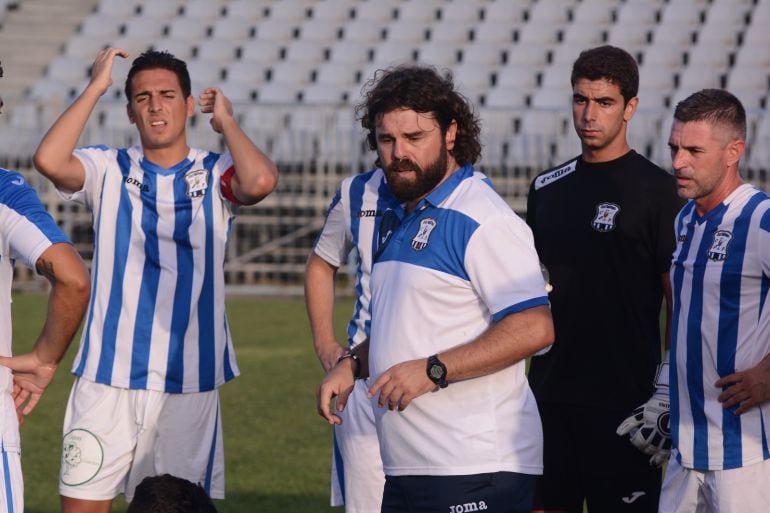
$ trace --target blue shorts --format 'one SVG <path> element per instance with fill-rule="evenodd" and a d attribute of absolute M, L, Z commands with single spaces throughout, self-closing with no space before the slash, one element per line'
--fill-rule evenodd
<path fill-rule="evenodd" d="M 533 492 L 535 476 L 510 472 L 498 472 L 482 474 L 451 476 L 386 476 L 382 507 L 382 513 L 464 513 L 473 512 L 498 513 L 529 513 L 533 504 Z"/>

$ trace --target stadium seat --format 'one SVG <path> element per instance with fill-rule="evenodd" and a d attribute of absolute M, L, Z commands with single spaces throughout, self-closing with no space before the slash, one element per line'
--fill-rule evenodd
<path fill-rule="evenodd" d="M 702 26 L 697 35 L 697 46 L 710 46 L 714 48 L 721 46 L 722 48 L 718 53 L 726 53 L 734 49 L 737 45 L 742 28 L 723 23 L 717 19 L 713 18 L 709 18 Z"/>
<path fill-rule="evenodd" d="M 518 42 L 521 44 L 530 44 L 546 46 L 554 46 L 558 41 L 561 26 L 548 23 L 536 23 L 531 21 L 521 27 L 518 33 Z"/>
<path fill-rule="evenodd" d="M 321 83 L 314 83 L 305 87 L 302 92 L 302 102 L 306 104 L 321 105 L 338 104 L 344 102 L 345 91 L 336 85 Z"/>
<path fill-rule="evenodd" d="M 764 41 L 752 38 L 752 40 L 744 39 L 743 45 L 736 50 L 734 66 L 739 67 L 759 67 L 767 69 L 770 65 L 770 52 L 757 51 L 756 48 L 766 48 L 770 47 L 770 31 L 764 31 L 766 40 Z"/>
<path fill-rule="evenodd" d="M 409 22 L 435 22 L 438 18 L 440 0 L 422 0 L 420 1 L 410 1 L 399 4 L 396 13 L 398 23 Z"/>
<path fill-rule="evenodd" d="M 311 12 L 310 7 L 313 1 L 307 0 L 295 0 L 293 1 L 270 2 L 268 8 L 268 14 L 266 18 L 273 21 L 288 22 L 300 22 L 309 17 Z"/>
<path fill-rule="evenodd" d="M 581 51 L 598 45 L 598 41 L 594 43 L 571 44 L 563 43 L 557 46 L 551 53 L 551 66 L 558 66 L 562 67 L 565 65 L 571 66 L 577 58 Z"/>
<path fill-rule="evenodd" d="M 131 16 L 135 14 L 140 4 L 136 1 L 116 0 L 100 0 L 98 4 L 98 12 L 105 15 L 118 18 Z"/>
<path fill-rule="evenodd" d="M 505 46 L 499 43 L 489 42 L 477 42 L 465 44 L 461 48 L 461 62 L 473 62 L 481 64 L 494 65 L 501 65 L 503 62 L 503 58 Z"/>
<path fill-rule="evenodd" d="M 603 42 L 605 33 L 609 27 L 601 23 L 587 22 L 572 22 L 562 31 L 561 45 L 556 49 L 557 53 L 560 48 L 569 47 L 585 48 L 597 46 Z"/>
<path fill-rule="evenodd" d="M 57 56 L 48 64 L 46 75 L 47 78 L 58 81 L 66 85 L 74 86 L 80 83 L 84 78 L 88 78 L 88 70 L 93 62 L 93 59 L 82 58 L 71 56 Z"/>
<path fill-rule="evenodd" d="M 364 43 L 360 44 L 352 44 L 346 41 L 337 41 L 329 47 L 329 61 L 351 65 L 359 65 L 369 61 L 371 50 L 370 46 Z"/>
<path fill-rule="evenodd" d="M 145 51 L 151 48 L 151 43 L 152 39 L 141 37 L 121 36 L 110 41 L 110 46 L 126 50 L 131 56 L 136 56 Z"/>
<path fill-rule="evenodd" d="M 488 43 L 501 43 L 508 44 L 513 43 L 514 37 L 520 26 L 514 23 L 507 22 L 494 19 L 487 19 L 475 27 L 473 31 L 475 42 Z"/>
<path fill-rule="evenodd" d="M 418 60 L 424 63 L 440 67 L 455 65 L 459 60 L 460 51 L 459 46 L 448 44 L 444 42 L 433 43 L 429 42 L 420 46 L 418 50 Z"/>
<path fill-rule="evenodd" d="M 150 18 L 170 19 L 178 17 L 182 9 L 182 3 L 178 0 L 145 0 L 138 12 L 137 15 Z"/>
<path fill-rule="evenodd" d="M 688 68 L 695 66 L 700 67 L 704 66 L 712 68 L 720 72 L 724 72 L 730 64 L 730 58 L 729 51 L 731 47 L 721 43 L 706 44 L 704 41 L 696 45 L 693 45 L 687 53 L 687 58 Z"/>
<path fill-rule="evenodd" d="M 311 78 L 311 67 L 306 63 L 295 61 L 281 61 L 274 64 L 270 71 L 269 82 L 274 83 L 295 86 L 300 86 L 309 83 Z"/>
<path fill-rule="evenodd" d="M 216 40 L 237 41 L 242 41 L 253 37 L 256 32 L 254 21 L 244 18 L 242 19 L 230 17 L 224 17 L 215 21 L 211 27 L 211 38 Z"/>
<path fill-rule="evenodd" d="M 570 13 L 570 6 L 574 3 L 570 0 L 539 0 L 531 6 L 529 10 L 528 24 L 534 24 L 535 26 L 550 25 L 560 25 L 565 24 L 569 21 Z"/>
<path fill-rule="evenodd" d="M 527 95 L 520 89 L 515 89 L 499 86 L 487 90 L 485 97 L 485 107 L 492 109 L 518 109 L 526 106 Z"/>
<path fill-rule="evenodd" d="M 652 65 L 666 68 L 672 72 L 684 64 L 684 53 L 676 49 L 663 44 L 653 44 L 644 51 L 642 57 L 642 62 L 645 67 Z"/>
<path fill-rule="evenodd" d="M 108 39 L 104 39 L 84 34 L 77 34 L 69 39 L 66 44 L 63 55 L 85 59 L 94 59 L 98 51 L 106 46 Z"/>
<path fill-rule="evenodd" d="M 492 85 L 492 77 L 495 67 L 471 62 L 466 62 L 458 65 L 453 68 L 452 72 L 455 84 L 460 91 L 467 96 L 479 96 L 485 93 Z M 470 98 L 475 102 L 478 98 Z"/>
<path fill-rule="evenodd" d="M 330 44 L 339 39 L 342 32 L 342 25 L 332 21 L 320 23 L 314 20 L 306 20 L 299 28 L 298 36 L 301 40 L 321 43 Z"/>
<path fill-rule="evenodd" d="M 534 91 L 531 101 L 531 106 L 536 107 L 559 110 L 559 109 L 566 110 L 570 108 L 571 104 L 572 90 L 569 83 L 568 75 L 565 75 L 565 80 L 563 86 L 554 86 L 547 88 L 541 87 Z"/>
<path fill-rule="evenodd" d="M 548 48 L 536 43 L 518 43 L 507 47 L 506 53 L 506 62 L 509 64 L 525 64 L 537 68 L 544 66 L 547 62 L 548 53 Z"/>
<path fill-rule="evenodd" d="M 299 87 L 292 83 L 267 82 L 259 86 L 257 94 L 257 101 L 261 103 L 274 104 L 284 104 L 291 105 L 295 104 L 298 100 Z"/>
<path fill-rule="evenodd" d="M 572 65 L 577 57 L 581 49 L 577 48 L 573 50 L 573 57 L 571 60 L 566 60 L 562 62 L 552 64 L 543 71 L 540 82 L 540 87 L 546 89 L 559 89 L 567 86 L 569 88 Z"/>
<path fill-rule="evenodd" d="M 640 91 L 658 92 L 668 94 L 673 90 L 674 84 L 674 74 L 672 69 L 662 67 L 655 63 L 649 63 L 645 60 L 639 67 L 639 83 Z"/>
<path fill-rule="evenodd" d="M 615 11 L 618 7 L 618 2 L 613 0 L 603 1 L 582 2 L 576 5 L 573 11 L 572 24 L 577 24 L 598 25 L 607 26 L 613 22 Z"/>
<path fill-rule="evenodd" d="M 94 37 L 100 40 L 104 38 L 111 38 L 119 35 L 123 22 L 123 18 L 117 17 L 110 14 L 93 14 L 85 18 L 81 24 L 79 32 L 84 35 Z"/>
<path fill-rule="evenodd" d="M 284 47 L 280 42 L 271 40 L 263 40 L 255 39 L 246 41 L 241 48 L 241 60 L 248 62 L 255 62 L 267 64 L 272 64 L 280 60 L 284 51 Z"/>
<path fill-rule="evenodd" d="M 737 30 L 742 29 L 748 18 L 748 13 L 751 8 L 751 4 L 733 0 L 729 2 L 714 0 L 708 7 L 706 14 L 706 22 L 711 22 L 725 26 L 730 26 Z"/>
<path fill-rule="evenodd" d="M 298 30 L 299 22 L 295 25 L 288 21 L 277 22 L 267 19 L 259 21 L 256 25 L 256 38 L 262 40 L 278 41 L 285 42 L 294 38 L 295 34 Z"/>
<path fill-rule="evenodd" d="M 453 43 L 466 43 L 470 41 L 473 27 L 473 23 L 465 21 L 444 21 L 430 25 L 428 31 L 428 36 L 430 41 Z"/>
<path fill-rule="evenodd" d="M 761 94 L 766 94 L 770 88 L 770 62 L 760 66 L 752 65 L 747 66 L 741 65 L 737 65 L 730 69 L 726 81 L 726 89 L 730 90 L 737 89 L 752 89 Z"/>
<path fill-rule="evenodd" d="M 312 5 L 312 19 L 327 22 L 343 22 L 350 19 L 354 12 L 355 0 L 323 0 Z"/>
<path fill-rule="evenodd" d="M 624 25 L 614 24 L 608 29 L 606 43 L 622 48 L 630 52 L 635 53 L 641 50 L 644 46 L 648 44 L 651 38 L 650 28 L 643 25 Z"/>
<path fill-rule="evenodd" d="M 427 39 L 429 24 L 423 21 L 418 21 L 404 20 L 387 26 L 386 31 L 386 40 L 396 42 L 421 43 Z"/>
<path fill-rule="evenodd" d="M 231 83 L 246 84 L 257 86 L 266 80 L 266 72 L 267 66 L 263 63 L 259 63 L 252 61 L 239 60 L 228 63 L 225 70 L 226 81 Z"/>
<path fill-rule="evenodd" d="M 475 23 L 481 20 L 483 11 L 483 7 L 485 3 L 469 1 L 459 2 L 461 1 L 455 1 L 442 4 L 439 9 L 439 16 L 442 22 L 462 22 Z"/>
<path fill-rule="evenodd" d="M 128 19 L 123 26 L 123 35 L 136 38 L 145 38 L 152 40 L 159 38 L 163 35 L 169 21 L 162 18 L 152 18 L 144 16 L 135 16 Z"/>
<path fill-rule="evenodd" d="M 676 98 L 681 93 L 689 94 L 704 88 L 722 88 L 721 80 L 722 74 L 719 69 L 704 67 L 695 65 L 684 67 L 678 77 L 677 91 L 673 94 Z"/>
<path fill-rule="evenodd" d="M 412 62 L 415 58 L 417 45 L 407 42 L 389 40 L 378 44 L 373 48 L 374 52 L 372 61 L 378 65 L 388 65 L 393 63 L 406 62 Z"/>
<path fill-rule="evenodd" d="M 226 17 L 233 19 L 256 21 L 261 20 L 265 15 L 266 7 L 264 3 L 251 0 L 232 0 L 227 4 L 226 11 Z"/>
<path fill-rule="evenodd" d="M 213 23 L 216 19 L 221 17 L 226 10 L 227 1 L 219 0 L 189 0 L 182 6 L 182 16 L 196 19 L 207 20 Z"/>
<path fill-rule="evenodd" d="M 501 67 L 497 72 L 495 83 L 497 88 L 518 90 L 523 91 L 532 91 L 537 85 L 536 74 L 536 70 L 529 65 L 517 64 L 510 64 Z"/>
<path fill-rule="evenodd" d="M 212 61 L 196 59 L 192 59 L 187 62 L 188 69 L 192 83 L 193 94 L 196 96 L 204 89 L 210 87 L 218 87 L 223 80 L 223 63 L 220 61 Z"/>
<path fill-rule="evenodd" d="M 654 3 L 638 0 L 625 2 L 618 7 L 616 24 L 624 27 L 641 26 L 649 27 L 653 25 L 657 22 L 660 15 L 659 10 L 659 6 Z"/>
<path fill-rule="evenodd" d="M 43 78 L 36 81 L 27 92 L 25 96 L 29 99 L 47 102 L 61 102 L 69 100 L 76 90 L 72 85 L 64 84 L 58 80 L 49 78 Z"/>
<path fill-rule="evenodd" d="M 358 82 L 359 76 L 359 72 L 357 68 L 348 63 L 340 62 L 324 62 L 316 69 L 315 78 L 315 82 L 320 84 L 333 85 L 339 87 L 348 87 Z"/>
<path fill-rule="evenodd" d="M 289 42 L 286 46 L 286 51 L 284 59 L 295 63 L 300 63 L 317 64 L 322 62 L 326 59 L 327 50 L 327 46 L 315 41 L 299 39 Z"/>
<path fill-rule="evenodd" d="M 367 43 L 379 41 L 383 39 L 385 34 L 385 27 L 388 25 L 384 22 L 355 19 L 345 24 L 342 29 L 342 39 L 347 42 L 352 43 Z"/>
<path fill-rule="evenodd" d="M 208 20 L 204 20 L 189 18 L 183 18 L 179 17 L 174 19 L 169 25 L 167 33 L 168 37 L 193 43 L 199 42 L 208 36 L 208 32 L 211 24 Z"/>
<path fill-rule="evenodd" d="M 247 108 L 256 100 L 256 88 L 258 84 L 247 83 L 231 81 L 228 80 L 221 83 L 221 88 L 223 92 L 233 104 L 247 104 Z"/>
<path fill-rule="evenodd" d="M 678 26 L 681 31 L 686 26 L 694 27 L 700 24 L 704 15 L 704 5 L 699 3 L 680 0 L 681 1 L 667 3 L 663 8 L 661 14 L 661 22 Z"/>
<path fill-rule="evenodd" d="M 395 19 L 397 8 L 400 2 L 396 0 L 370 0 L 357 4 L 355 10 L 355 20 L 365 20 L 379 22 L 388 22 Z"/>
<path fill-rule="evenodd" d="M 495 20 L 500 23 L 518 23 L 524 21 L 525 11 L 525 3 L 516 1 L 504 0 L 496 0 L 485 6 L 484 11 L 484 20 L 489 21 Z"/>
<path fill-rule="evenodd" d="M 236 42 L 220 39 L 209 38 L 201 41 L 197 46 L 197 58 L 202 60 L 219 61 L 225 64 L 236 59 L 239 47 Z"/>

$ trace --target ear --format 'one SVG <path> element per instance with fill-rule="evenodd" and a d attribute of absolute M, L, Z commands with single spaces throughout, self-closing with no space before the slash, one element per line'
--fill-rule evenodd
<path fill-rule="evenodd" d="M 192 117 L 195 113 L 195 101 L 194 96 L 190 95 L 191 96 L 188 96 L 186 100 L 187 112 L 187 116 L 188 118 Z"/>
<path fill-rule="evenodd" d="M 135 119 L 131 106 L 131 102 L 128 102 L 126 106 L 127 115 L 129 120 L 131 124 L 135 124 Z"/>
<path fill-rule="evenodd" d="M 449 151 L 453 150 L 455 143 L 457 132 L 457 124 L 456 120 L 452 120 L 446 131 L 445 138 L 445 142 L 447 150 Z"/>
<path fill-rule="evenodd" d="M 638 104 L 638 97 L 635 96 L 629 100 L 624 109 L 624 113 L 623 118 L 625 122 L 629 122 L 633 117 L 636 111 Z"/>
<path fill-rule="evenodd" d="M 745 151 L 745 141 L 741 139 L 735 139 L 728 143 L 725 149 L 726 163 L 729 166 L 737 166 L 740 159 L 743 155 Z"/>

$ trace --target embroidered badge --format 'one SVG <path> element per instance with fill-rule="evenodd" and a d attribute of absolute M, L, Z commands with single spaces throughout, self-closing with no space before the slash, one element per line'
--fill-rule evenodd
<path fill-rule="evenodd" d="M 437 223 L 433 218 L 426 218 L 421 221 L 420 226 L 417 233 L 411 242 L 411 247 L 416 250 L 419 251 L 423 250 L 428 244 L 428 240 L 432 231 L 436 227 Z"/>
<path fill-rule="evenodd" d="M 73 429 L 64 436 L 63 443 L 61 473 L 60 479 L 65 485 L 74 486 L 85 484 L 95 477 L 103 465 L 104 454 L 101 444 L 95 435 L 85 429 Z"/>
<path fill-rule="evenodd" d="M 732 237 L 732 232 L 725 230 L 717 230 L 714 235 L 711 246 L 707 253 L 708 258 L 713 261 L 719 262 L 724 261 L 727 257 L 728 247 Z"/>
<path fill-rule="evenodd" d="M 592 222 L 592 226 L 596 231 L 603 232 L 608 232 L 614 230 L 616 226 L 615 220 L 621 208 L 616 204 L 604 202 L 606 203 L 601 203 L 596 206 L 596 215 Z"/>
<path fill-rule="evenodd" d="M 204 169 L 194 169 L 186 173 L 184 177 L 187 185 L 187 195 L 190 197 L 198 197 L 203 196 L 208 186 L 208 172 Z"/>

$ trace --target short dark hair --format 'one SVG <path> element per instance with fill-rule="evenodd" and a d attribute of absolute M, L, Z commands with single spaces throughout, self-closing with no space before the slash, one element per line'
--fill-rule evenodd
<path fill-rule="evenodd" d="M 369 147 L 373 150 L 378 149 L 375 131 L 378 120 L 385 114 L 400 109 L 408 109 L 420 113 L 433 113 L 443 135 L 454 120 L 457 124 L 457 133 L 454 146 L 450 152 L 459 166 L 476 163 L 481 154 L 480 131 L 480 122 L 469 101 L 455 89 L 451 72 L 443 77 L 433 67 L 414 65 L 402 65 L 376 72 L 373 78 L 365 84 L 364 100 L 354 108 L 362 126 L 367 132 Z M 381 165 L 378 156 L 377 165 Z"/>
<path fill-rule="evenodd" d="M 124 89 L 128 101 L 130 102 L 132 98 L 132 79 L 140 71 L 155 69 L 164 69 L 175 73 L 178 79 L 183 94 L 185 98 L 191 96 L 191 79 L 185 62 L 166 51 L 148 50 L 137 57 L 133 62 L 127 76 Z"/>
<path fill-rule="evenodd" d="M 637 63 L 629 53 L 620 48 L 609 45 L 605 45 L 582 51 L 572 66 L 571 83 L 573 87 L 579 79 L 585 79 L 593 81 L 603 79 L 618 86 L 626 104 L 638 94 L 639 80 L 639 75 Z"/>
<path fill-rule="evenodd" d="M 689 96 L 677 104 L 674 113 L 674 119 L 682 122 L 707 121 L 713 124 L 725 126 L 733 131 L 738 138 L 745 140 L 747 131 L 746 112 L 740 100 L 728 91 L 720 89 L 704 89 Z"/>
<path fill-rule="evenodd" d="M 169 474 L 147 477 L 136 487 L 134 496 L 127 509 L 127 513 L 216 513 L 216 509 L 203 488 L 186 479 L 173 476 Z"/>

